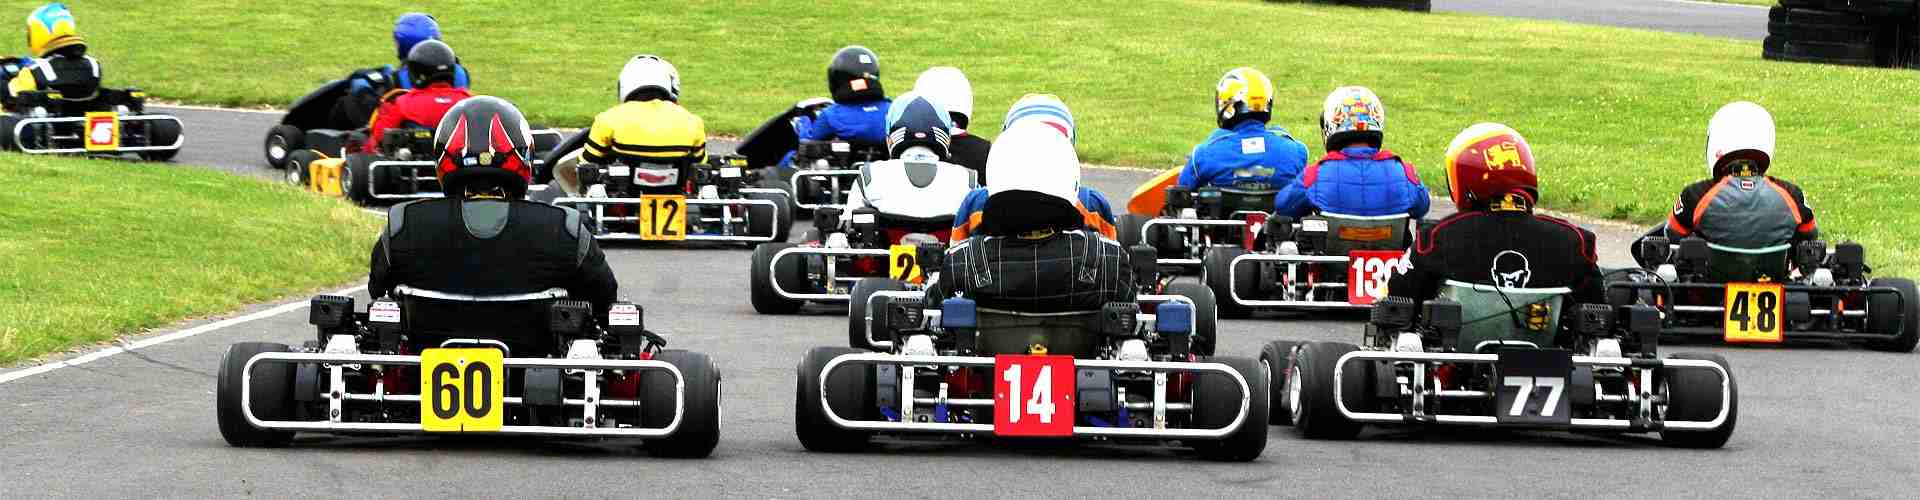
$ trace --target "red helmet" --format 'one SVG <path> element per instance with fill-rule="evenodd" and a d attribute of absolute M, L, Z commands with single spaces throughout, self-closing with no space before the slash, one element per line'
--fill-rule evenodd
<path fill-rule="evenodd" d="M 1452 141 L 1444 157 L 1451 200 L 1459 210 L 1481 210 L 1499 207 L 1511 209 L 1530 209 L 1537 202 L 1539 194 L 1535 162 L 1529 145 L 1519 132 L 1504 125 L 1492 123 L 1479 123 L 1465 130 Z"/>
<path fill-rule="evenodd" d="M 438 125 L 435 135 L 435 148 L 441 152 L 435 168 L 444 192 L 450 197 L 462 197 L 468 191 L 501 188 L 509 198 L 524 198 L 532 177 L 532 163 L 530 154 L 531 134 L 521 112 L 509 102 L 496 97 L 477 96 L 463 100 L 448 110 Z"/>

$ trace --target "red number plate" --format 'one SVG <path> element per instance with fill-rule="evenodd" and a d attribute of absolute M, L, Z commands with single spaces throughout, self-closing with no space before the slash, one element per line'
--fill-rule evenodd
<path fill-rule="evenodd" d="M 1391 251 L 1354 251 L 1349 254 L 1350 262 L 1348 269 L 1348 302 L 1355 305 L 1370 305 L 1380 298 L 1387 295 L 1387 284 L 1395 269 L 1405 256 L 1405 252 Z"/>
<path fill-rule="evenodd" d="M 996 357 L 994 375 L 995 434 L 1002 436 L 1054 437 L 1071 436 L 1075 419 L 1075 372 L 1073 358 L 1069 356 L 1037 355 L 1004 355 Z"/>

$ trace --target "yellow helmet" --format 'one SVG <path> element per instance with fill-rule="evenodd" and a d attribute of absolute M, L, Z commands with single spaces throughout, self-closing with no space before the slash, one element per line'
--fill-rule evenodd
<path fill-rule="evenodd" d="M 70 10 L 62 3 L 50 3 L 35 10 L 27 19 L 27 39 L 30 52 L 36 57 L 45 57 L 49 52 L 71 46 L 85 46 L 84 40 L 78 33 L 74 18 Z"/>
<path fill-rule="evenodd" d="M 1273 103 L 1274 87 L 1270 79 L 1261 71 L 1248 67 L 1241 67 L 1230 70 L 1222 77 L 1216 87 L 1215 104 L 1217 123 L 1223 128 L 1229 127 L 1241 120 L 1250 118 L 1265 121 L 1269 119 Z"/>

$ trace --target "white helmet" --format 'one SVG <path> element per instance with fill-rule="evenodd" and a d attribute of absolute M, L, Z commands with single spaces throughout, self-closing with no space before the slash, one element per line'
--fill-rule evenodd
<path fill-rule="evenodd" d="M 1064 134 L 1070 142 L 1077 142 L 1077 126 L 1072 114 L 1063 101 L 1053 94 L 1026 94 L 1015 102 L 1009 109 L 1003 120 L 1002 132 L 1009 130 L 1017 123 L 1028 120 L 1035 120 L 1049 125 L 1060 134 Z"/>
<path fill-rule="evenodd" d="M 985 166 L 989 196 L 1011 191 L 1030 191 L 1061 199 L 1071 206 L 1077 203 L 1081 171 L 1073 143 L 1055 127 L 1039 120 L 1029 120 L 1014 124 L 1002 132 L 990 152 Z"/>
<path fill-rule="evenodd" d="M 932 67 L 921 73 L 915 85 L 914 92 L 933 97 L 946 106 L 954 124 L 956 134 L 966 129 L 973 113 L 973 93 L 969 81 L 959 69 L 947 66 Z"/>
<path fill-rule="evenodd" d="M 1738 101 L 1726 105 L 1718 110 L 1709 122 L 1705 159 L 1706 166 L 1711 177 L 1718 177 L 1721 173 L 1721 159 L 1730 154 L 1743 151 L 1758 152 L 1762 157 L 1758 159 L 1757 173 L 1764 173 L 1774 153 L 1776 142 L 1775 124 L 1769 112 L 1758 104 L 1746 101 Z"/>
<path fill-rule="evenodd" d="M 619 77 L 619 93 L 617 97 L 618 101 L 626 101 L 638 90 L 646 88 L 657 88 L 667 93 L 668 100 L 677 102 L 680 95 L 680 78 L 676 68 L 672 64 L 657 56 L 651 55 L 638 55 L 631 59 L 623 68 Z"/>

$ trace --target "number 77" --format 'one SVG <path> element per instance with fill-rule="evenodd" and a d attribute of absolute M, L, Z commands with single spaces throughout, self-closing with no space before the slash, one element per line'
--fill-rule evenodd
<path fill-rule="evenodd" d="M 1508 376 L 1503 378 L 1502 386 L 1517 387 L 1518 390 L 1507 415 L 1516 417 L 1523 416 L 1527 402 L 1536 387 L 1548 388 L 1548 392 L 1541 408 L 1541 417 L 1553 417 L 1565 386 L 1565 379 L 1557 377 L 1542 377 Z"/>

